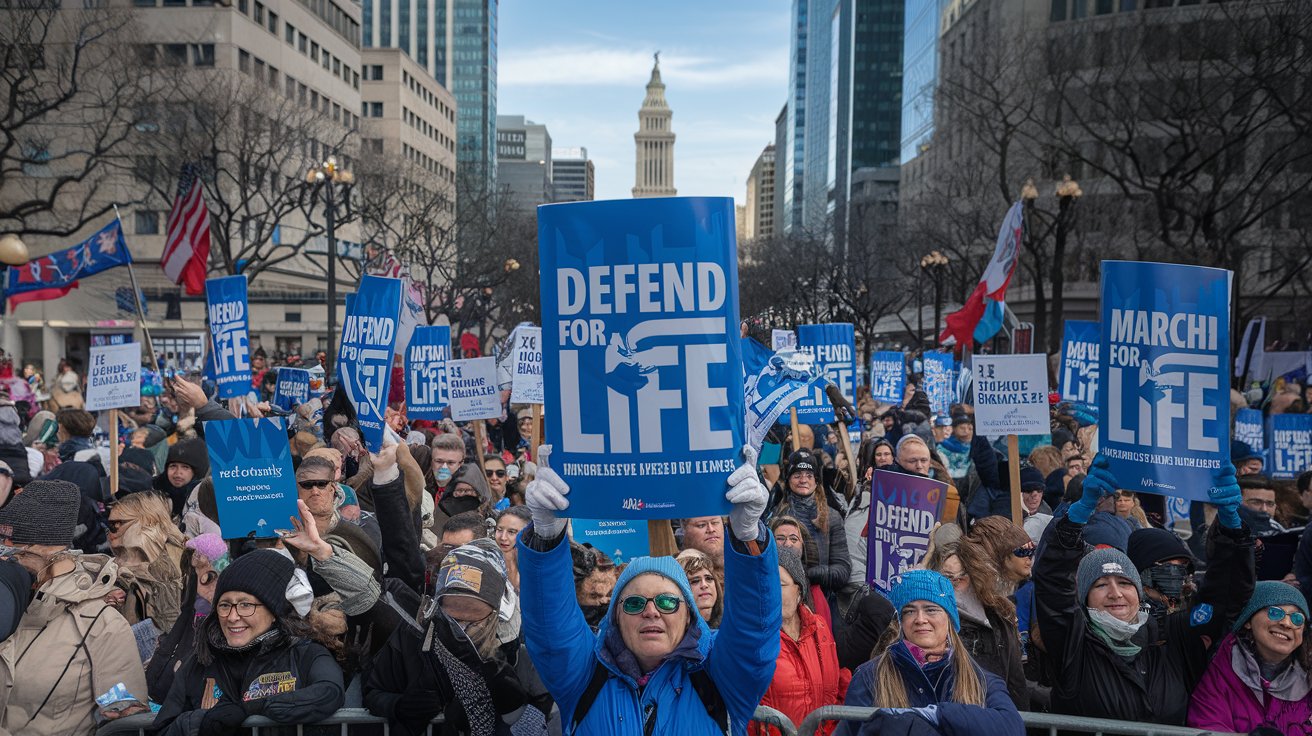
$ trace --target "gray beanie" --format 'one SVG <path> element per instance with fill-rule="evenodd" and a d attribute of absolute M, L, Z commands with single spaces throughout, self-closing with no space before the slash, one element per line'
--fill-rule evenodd
<path fill-rule="evenodd" d="M 1144 598 L 1142 583 L 1139 572 L 1125 553 L 1113 548 L 1098 548 L 1086 555 L 1080 562 L 1077 573 L 1077 595 L 1080 605 L 1086 605 L 1089 592 L 1097 580 L 1106 576 L 1116 576 L 1124 578 L 1132 582 L 1136 589 L 1141 603 Z"/>
<path fill-rule="evenodd" d="M 37 480 L 29 483 L 0 510 L 0 537 L 7 537 L 14 543 L 66 547 L 71 546 L 78 517 L 80 494 L 78 486 L 68 481 L 60 480 Z"/>
<path fill-rule="evenodd" d="M 778 551 L 778 564 L 786 570 L 799 587 L 801 602 L 809 608 L 814 609 L 810 593 L 810 585 L 802 561 L 794 551 L 781 548 Z"/>

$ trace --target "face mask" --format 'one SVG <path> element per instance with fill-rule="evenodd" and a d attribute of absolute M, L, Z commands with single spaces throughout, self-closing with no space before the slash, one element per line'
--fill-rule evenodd
<path fill-rule="evenodd" d="M 1166 564 L 1158 564 L 1148 569 L 1144 582 L 1145 587 L 1149 587 L 1157 591 L 1167 598 L 1172 607 L 1178 607 L 1185 594 L 1186 586 L 1192 582 L 1192 575 L 1186 565 Z"/>
<path fill-rule="evenodd" d="M 448 495 L 443 497 L 440 506 L 450 516 L 454 516 L 460 513 L 475 511 L 479 508 L 481 502 L 477 496 L 463 496 L 457 497 Z"/>
<path fill-rule="evenodd" d="M 453 476 L 453 472 L 449 467 L 443 466 L 435 470 L 434 477 L 439 483 L 445 485 Z"/>

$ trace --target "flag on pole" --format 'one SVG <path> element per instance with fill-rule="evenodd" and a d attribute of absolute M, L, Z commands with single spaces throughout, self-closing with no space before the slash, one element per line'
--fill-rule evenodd
<path fill-rule="evenodd" d="M 31 260 L 25 266 L 9 267 L 4 290 L 11 308 L 25 302 L 60 298 L 78 286 L 78 279 L 118 266 L 131 264 L 131 257 L 124 240 L 120 220 L 116 220 L 77 245 Z"/>
<path fill-rule="evenodd" d="M 1266 317 L 1256 317 L 1251 320 L 1246 327 L 1240 346 L 1239 354 L 1234 363 L 1234 376 L 1241 379 L 1241 386 L 1246 386 L 1249 376 L 1258 377 L 1260 381 L 1266 378 Z"/>
<path fill-rule="evenodd" d="M 175 283 L 184 286 L 188 295 L 199 295 L 203 293 L 207 271 L 210 248 L 210 222 L 209 213 L 203 197 L 203 188 L 193 165 L 189 164 L 183 167 L 173 205 L 167 217 L 166 238 L 161 264 L 166 276 Z"/>
<path fill-rule="evenodd" d="M 1018 200 L 1008 211 L 999 232 L 994 253 L 979 282 L 960 310 L 948 315 L 945 319 L 947 324 L 939 338 L 942 344 L 957 343 L 969 349 L 971 341 L 984 342 L 993 337 L 1001 327 L 1005 310 L 1005 293 L 1017 263 L 1023 230 L 1023 206 Z"/>

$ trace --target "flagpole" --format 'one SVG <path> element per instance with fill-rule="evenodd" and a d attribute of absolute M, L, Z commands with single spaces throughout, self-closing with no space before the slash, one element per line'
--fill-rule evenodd
<path fill-rule="evenodd" d="M 133 266 L 133 260 L 130 256 L 130 249 L 128 249 L 129 255 L 127 266 L 133 294 L 133 302 L 136 307 L 139 321 L 150 358 L 150 367 L 152 371 L 160 371 L 159 359 L 153 347 L 153 343 L 146 322 L 146 318 Z M 119 209 L 116 202 L 113 206 L 116 218 L 120 227 L 120 233 L 123 237 L 125 248 L 127 247 L 125 232 Z"/>

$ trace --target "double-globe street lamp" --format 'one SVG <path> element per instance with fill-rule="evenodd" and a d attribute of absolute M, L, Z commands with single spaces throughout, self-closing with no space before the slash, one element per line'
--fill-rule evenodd
<path fill-rule="evenodd" d="M 337 249 L 336 228 L 337 185 L 341 185 L 340 199 L 350 208 L 350 190 L 354 182 L 352 172 L 341 169 L 336 156 L 330 156 L 320 165 L 309 169 L 306 176 L 306 183 L 324 191 L 325 201 L 327 245 L 327 346 L 325 352 L 325 384 L 331 386 L 335 359 L 336 322 L 336 261 Z"/>

